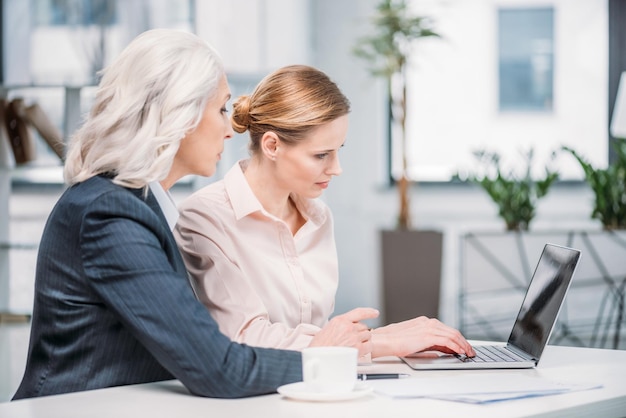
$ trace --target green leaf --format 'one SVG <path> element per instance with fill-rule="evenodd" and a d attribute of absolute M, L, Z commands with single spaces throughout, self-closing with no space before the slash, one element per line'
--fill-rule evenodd
<path fill-rule="evenodd" d="M 612 163 L 605 169 L 596 168 L 575 150 L 563 145 L 562 150 L 572 155 L 580 165 L 583 170 L 586 181 L 594 193 L 595 199 L 591 217 L 600 221 L 605 229 L 622 229 L 626 228 L 626 139 L 616 139 L 612 144 L 615 151 L 616 157 Z"/>
<path fill-rule="evenodd" d="M 524 156 L 526 163 L 524 174 L 520 177 L 511 169 L 505 174 L 501 165 L 501 158 L 498 153 L 481 150 L 474 151 L 473 155 L 483 164 L 486 172 L 493 174 L 479 176 L 475 174 L 469 174 L 469 180 L 479 185 L 483 188 L 498 207 L 498 214 L 504 220 L 508 230 L 527 230 L 536 214 L 536 207 L 538 200 L 546 195 L 550 188 L 559 177 L 558 173 L 547 168 L 545 170 L 545 175 L 542 179 L 534 180 L 531 175 L 534 156 L 534 150 L 530 149 Z"/>

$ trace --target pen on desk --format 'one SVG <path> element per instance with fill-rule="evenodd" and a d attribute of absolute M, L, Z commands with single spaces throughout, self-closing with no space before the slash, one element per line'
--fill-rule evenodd
<path fill-rule="evenodd" d="M 359 380 L 363 380 L 363 381 L 367 380 L 386 379 L 393 379 L 406 378 L 411 376 L 408 374 L 401 374 L 403 373 L 397 374 L 382 373 L 380 374 L 357 374 L 358 381 Z"/>

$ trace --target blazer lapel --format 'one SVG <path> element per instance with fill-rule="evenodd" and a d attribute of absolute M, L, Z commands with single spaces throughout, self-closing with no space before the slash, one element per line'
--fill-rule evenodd
<path fill-rule="evenodd" d="M 188 277 L 188 275 L 185 264 L 179 251 L 174 237 L 168 225 L 167 220 L 156 199 L 153 193 L 148 189 L 147 195 L 146 197 L 144 189 L 127 189 L 130 191 L 137 197 L 146 203 L 150 208 L 160 219 L 165 230 L 166 230 L 163 238 L 167 241 L 168 246 L 174 249 L 171 253 L 173 262 L 173 266 L 175 270 L 186 277 Z"/>

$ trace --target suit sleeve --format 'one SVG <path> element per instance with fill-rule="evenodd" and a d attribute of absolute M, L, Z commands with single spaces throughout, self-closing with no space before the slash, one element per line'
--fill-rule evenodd
<path fill-rule="evenodd" d="M 301 367 L 300 354 L 296 352 L 254 348 L 232 342 L 220 332 L 216 323 L 204 307 L 196 300 L 186 277 L 173 269 L 172 251 L 177 251 L 167 227 L 145 203 L 128 193 L 107 193 L 98 198 L 87 212 L 82 224 L 81 239 L 82 257 L 86 275 L 105 306 L 116 314 L 121 322 L 154 356 L 166 368 L 194 394 L 215 397 L 241 397 L 274 392 L 279 385 L 301 380 Z M 168 237 L 174 249 L 168 248 Z"/>

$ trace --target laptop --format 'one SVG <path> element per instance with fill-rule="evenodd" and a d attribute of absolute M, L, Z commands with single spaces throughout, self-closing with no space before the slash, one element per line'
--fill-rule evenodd
<path fill-rule="evenodd" d="M 412 368 L 418 370 L 443 369 L 497 369 L 530 368 L 536 367 L 551 334 L 580 258 L 580 250 L 552 244 L 546 244 L 543 250 L 527 290 L 507 343 L 494 345 L 479 345 L 473 346 L 478 355 L 473 358 L 436 352 L 416 353 L 401 359 Z"/>

